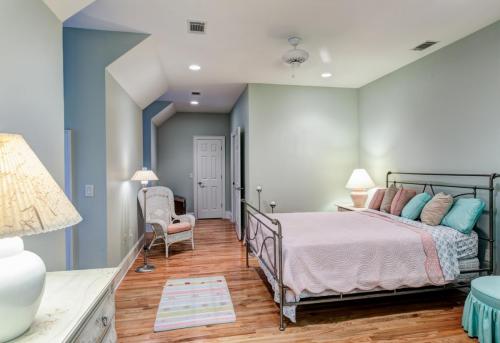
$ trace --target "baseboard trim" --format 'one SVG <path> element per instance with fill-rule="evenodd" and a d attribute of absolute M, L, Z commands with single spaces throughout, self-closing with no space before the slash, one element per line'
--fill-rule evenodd
<path fill-rule="evenodd" d="M 230 211 L 226 211 L 224 215 L 224 219 L 228 219 L 232 221 L 232 212 Z"/>
<path fill-rule="evenodd" d="M 142 250 L 143 244 L 145 238 L 144 234 L 143 234 L 124 258 L 117 268 L 117 272 L 113 281 L 114 291 L 118 288 L 126 275 L 128 271 Z"/>

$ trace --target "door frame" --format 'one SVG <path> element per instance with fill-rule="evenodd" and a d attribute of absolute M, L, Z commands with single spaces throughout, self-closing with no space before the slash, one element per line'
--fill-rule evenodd
<path fill-rule="evenodd" d="M 241 127 L 236 127 L 231 133 L 231 140 L 230 145 L 231 151 L 230 160 L 231 178 L 230 182 L 231 194 L 231 220 L 235 225 L 237 230 L 238 238 L 241 239 L 241 214 L 242 214 L 241 207 L 241 203 L 235 203 L 235 175 L 236 177 L 235 168 L 235 150 L 236 138 L 240 139 L 239 145 L 240 151 L 240 183 L 239 187 L 243 190 L 243 185 L 241 184 L 242 178 L 242 174 L 241 165 L 242 167 L 241 158 L 242 145 L 241 142 L 241 134 L 242 132 Z M 240 206 L 239 210 L 240 220 L 237 222 L 237 211 L 238 206 Z M 244 198 L 241 195 L 242 191 L 239 189 L 240 195 L 240 199 Z M 240 232 L 238 235 L 238 231 Z"/>
<path fill-rule="evenodd" d="M 222 142 L 221 162 L 222 180 L 222 201 L 221 218 L 225 218 L 226 209 L 225 188 L 226 178 L 225 171 L 226 167 L 225 162 L 225 153 L 226 149 L 225 142 L 225 136 L 193 136 L 193 190 L 194 210 L 194 214 L 197 219 L 198 215 L 197 183 L 197 141 L 205 139 L 221 140 Z"/>

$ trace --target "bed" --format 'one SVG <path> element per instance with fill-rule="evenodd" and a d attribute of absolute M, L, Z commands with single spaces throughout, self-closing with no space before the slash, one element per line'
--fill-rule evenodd
<path fill-rule="evenodd" d="M 296 322 L 296 307 L 301 305 L 394 295 L 468 287 L 473 278 L 493 271 L 493 239 L 494 219 L 489 214 L 494 210 L 493 197 L 495 174 L 455 174 L 399 173 L 387 172 L 386 183 L 404 184 L 431 190 L 446 188 L 460 190 L 455 197 L 476 197 L 482 191 L 488 194 L 488 230 L 479 234 L 477 230 L 468 235 L 444 226 L 429 226 L 419 222 L 372 210 L 354 212 L 264 213 L 254 206 L 245 201 L 245 238 L 247 250 L 247 267 L 249 252 L 255 255 L 274 292 L 274 297 L 280 308 L 280 329 L 285 330 L 285 316 L 292 322 Z M 435 183 L 424 181 L 417 182 L 406 179 L 390 179 L 395 176 L 423 176 L 488 178 L 487 185 L 467 185 L 451 183 Z M 486 243 L 486 259 L 479 252 L 480 240 Z"/>

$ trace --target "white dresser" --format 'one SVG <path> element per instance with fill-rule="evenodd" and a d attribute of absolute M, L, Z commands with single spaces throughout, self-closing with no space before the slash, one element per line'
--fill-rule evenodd
<path fill-rule="evenodd" d="M 10 342 L 21 343 L 29 342 L 44 343 L 74 342 L 89 343 L 95 343 L 104 342 L 109 343 L 117 341 L 114 323 L 115 308 L 113 282 L 117 272 L 117 268 L 109 268 L 105 269 L 96 269 L 58 272 L 48 272 L 46 282 L 45 291 L 40 308 L 32 325 L 26 333 Z"/>

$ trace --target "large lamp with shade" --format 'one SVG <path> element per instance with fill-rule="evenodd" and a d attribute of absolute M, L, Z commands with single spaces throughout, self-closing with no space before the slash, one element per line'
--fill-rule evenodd
<path fill-rule="evenodd" d="M 72 204 L 21 135 L 0 133 L 0 342 L 8 341 L 24 333 L 30 326 L 34 319 L 42 298 L 45 282 L 46 267 L 41 258 L 34 253 L 24 250 L 24 245 L 20 236 L 25 236 L 44 233 L 69 227 L 78 224 L 82 219 Z"/>
<path fill-rule="evenodd" d="M 131 179 L 131 180 L 136 181 L 140 181 L 143 187 L 142 190 L 144 198 L 143 205 L 144 203 L 143 214 L 144 224 L 146 233 L 147 217 L 147 211 L 146 196 L 148 188 L 147 187 L 150 181 L 158 181 L 158 177 L 156 175 L 152 170 L 148 170 L 147 168 L 143 167 L 142 169 L 135 172 Z M 144 261 L 143 265 L 137 268 L 135 272 L 142 273 L 151 272 L 155 269 L 153 265 L 148 264 L 148 253 L 146 243 L 146 239 L 144 239 L 143 251 Z"/>
<path fill-rule="evenodd" d="M 375 186 L 374 183 L 365 169 L 355 169 L 352 173 L 346 185 L 346 189 L 351 189 L 351 197 L 354 207 L 358 208 L 362 208 L 365 204 L 368 196 L 367 190 Z"/>

